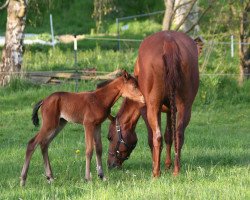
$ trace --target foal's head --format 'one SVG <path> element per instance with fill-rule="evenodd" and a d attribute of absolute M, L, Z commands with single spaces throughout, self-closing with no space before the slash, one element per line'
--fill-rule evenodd
<path fill-rule="evenodd" d="M 140 90 L 139 91 L 137 80 L 129 74 L 124 70 L 123 69 L 121 76 L 123 79 L 123 85 L 121 87 L 121 93 L 122 97 L 125 97 L 131 99 L 131 100 L 139 102 L 144 103 L 144 98 Z"/>

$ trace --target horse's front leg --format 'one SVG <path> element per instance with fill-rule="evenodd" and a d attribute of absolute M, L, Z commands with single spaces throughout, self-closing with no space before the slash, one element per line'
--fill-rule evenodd
<path fill-rule="evenodd" d="M 191 116 L 191 106 L 190 108 L 186 108 L 184 105 L 180 105 L 182 106 L 177 107 L 178 112 L 177 119 L 176 140 L 177 152 L 175 152 L 174 170 L 173 174 L 176 175 L 178 175 L 180 171 L 180 165 L 181 149 L 183 145 L 184 141 L 184 132 L 190 120 Z"/>
<path fill-rule="evenodd" d="M 92 156 L 93 155 L 94 139 L 94 133 L 95 129 L 94 125 L 88 124 L 89 125 L 84 125 L 85 129 L 85 138 L 86 150 L 85 155 L 86 153 L 86 161 L 85 178 L 88 181 L 92 180 L 91 179 L 90 168 Z"/>
<path fill-rule="evenodd" d="M 98 175 L 101 179 L 104 179 L 104 176 L 102 162 L 102 148 L 101 131 L 101 125 L 100 125 L 96 127 L 94 133 L 94 138 L 96 153 L 96 159 L 97 169 L 96 167 Z"/>

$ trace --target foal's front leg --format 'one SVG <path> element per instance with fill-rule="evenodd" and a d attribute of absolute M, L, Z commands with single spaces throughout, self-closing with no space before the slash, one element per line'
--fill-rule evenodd
<path fill-rule="evenodd" d="M 85 138 L 86 150 L 85 154 L 86 152 L 86 161 L 85 178 L 88 182 L 89 181 L 91 180 L 90 169 L 91 161 L 93 153 L 94 141 L 94 136 L 95 126 L 90 124 L 86 125 L 84 125 L 85 129 Z"/>
<path fill-rule="evenodd" d="M 94 137 L 95 146 L 96 152 L 96 157 L 97 171 L 98 175 L 102 180 L 104 177 L 104 176 L 102 164 L 102 149 L 101 132 L 101 125 L 100 125 L 95 128 Z"/>

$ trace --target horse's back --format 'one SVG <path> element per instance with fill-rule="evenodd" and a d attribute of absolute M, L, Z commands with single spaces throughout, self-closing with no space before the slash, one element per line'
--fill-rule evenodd
<path fill-rule="evenodd" d="M 197 92 L 198 88 L 199 81 L 198 64 L 198 53 L 196 45 L 194 41 L 190 37 L 185 34 L 180 32 L 168 31 L 161 31 L 150 36 L 144 39 L 140 46 L 139 51 L 139 55 L 136 68 L 139 78 L 139 84 L 143 91 L 147 87 L 151 87 L 153 83 L 157 82 L 163 85 L 166 81 L 164 74 L 167 67 L 165 62 L 163 58 L 165 52 L 170 53 L 178 55 L 178 61 L 180 64 L 180 68 L 181 85 L 179 93 L 185 98 L 187 98 L 183 96 L 195 96 Z M 168 48 L 168 46 L 172 46 L 177 48 Z M 163 86 L 160 92 L 164 92 Z M 163 47 L 166 46 L 167 48 Z"/>
<path fill-rule="evenodd" d="M 142 58 L 142 62 L 147 62 L 145 61 L 149 60 L 153 63 L 155 63 L 155 60 L 158 59 L 162 60 L 164 43 L 176 42 L 179 52 L 180 50 L 180 55 L 182 64 L 187 65 L 188 65 L 193 68 L 198 68 L 198 54 L 197 47 L 193 39 L 192 39 L 184 33 L 172 31 L 162 31 L 151 35 L 144 39 L 140 46 L 139 51 L 139 56 L 141 60 Z"/>

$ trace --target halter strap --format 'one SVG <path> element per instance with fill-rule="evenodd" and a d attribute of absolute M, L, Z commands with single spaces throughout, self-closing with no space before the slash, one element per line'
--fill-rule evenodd
<path fill-rule="evenodd" d="M 122 160 L 123 161 L 128 159 L 130 157 L 128 156 L 124 158 L 121 157 L 120 154 L 119 148 L 121 143 L 125 145 L 128 150 L 134 149 L 135 147 L 135 145 L 128 145 L 123 139 L 121 131 L 121 128 L 118 118 L 116 118 L 116 132 L 118 136 L 118 140 L 116 145 L 115 152 L 113 153 L 109 151 L 108 153 L 113 156 L 115 156 L 118 160 Z"/>

